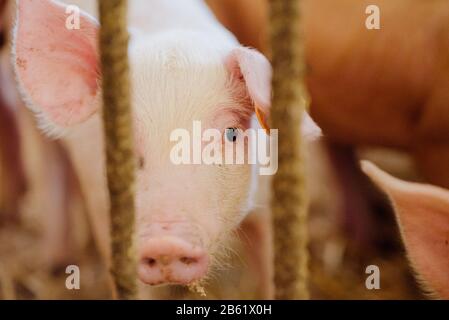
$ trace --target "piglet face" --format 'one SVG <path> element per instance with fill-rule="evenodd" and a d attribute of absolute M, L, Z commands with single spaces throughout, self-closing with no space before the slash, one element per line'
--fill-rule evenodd
<path fill-rule="evenodd" d="M 219 266 L 228 241 L 250 208 L 250 193 L 254 175 L 249 160 L 253 146 L 253 140 L 244 136 L 243 131 L 250 128 L 255 112 L 265 128 L 270 105 L 271 68 L 267 60 L 259 52 L 241 47 L 224 35 L 190 31 L 173 30 L 150 35 L 133 37 L 129 51 L 134 125 L 135 151 L 139 166 L 136 189 L 137 224 L 136 228 L 140 279 L 150 285 L 173 283 L 188 284 L 205 277 L 213 266 Z M 83 148 L 83 157 L 76 157 L 79 174 L 84 177 L 92 174 L 92 159 L 103 159 L 103 132 L 99 114 L 101 93 L 97 43 L 98 23 L 84 13 L 81 18 L 81 29 L 70 29 L 65 26 L 66 8 L 58 2 L 39 0 L 19 0 L 14 41 L 14 62 L 16 75 L 23 98 L 29 108 L 36 112 L 43 128 L 49 133 L 64 137 L 89 128 L 98 147 L 86 148 L 84 142 L 72 145 L 71 149 Z M 106 187 L 103 162 L 95 180 L 97 188 Z M 87 197 L 94 197 L 105 190 L 93 190 L 87 181 L 83 187 Z M 307 135 L 318 131 L 309 119 L 304 127 Z M 243 146 L 243 159 L 237 159 L 239 152 L 233 146 Z M 90 203 L 102 200 L 89 198 Z M 96 213 L 105 216 L 108 212 Z M 230 154 L 232 158 L 222 160 Z M 94 206 L 104 208 L 108 205 Z"/>
<path fill-rule="evenodd" d="M 269 88 L 270 70 L 268 62 L 260 54 L 244 49 L 235 49 L 232 41 L 193 32 L 174 31 L 148 36 L 134 37 L 130 47 L 130 58 L 136 156 L 139 161 L 136 190 L 138 259 L 140 278 L 147 284 L 190 283 L 204 277 L 212 265 L 220 260 L 218 252 L 223 253 L 228 239 L 248 210 L 251 168 L 248 164 L 231 165 L 198 163 L 193 155 L 199 149 L 200 153 L 207 147 L 203 141 L 195 140 L 193 123 L 199 123 L 199 136 L 207 129 L 216 129 L 218 137 L 209 147 L 215 148 L 220 155 L 226 140 L 232 145 L 242 139 L 236 134 L 226 135 L 227 129 L 248 129 L 254 110 L 253 99 L 266 109 L 270 93 L 254 90 L 262 83 L 265 89 Z M 37 113 L 43 127 L 48 133 L 63 136 L 84 128 L 83 123 L 97 126 L 96 132 L 101 136 L 102 130 L 99 114 L 101 93 L 97 43 L 98 24 L 92 17 L 82 14 L 81 29 L 68 29 L 65 25 L 65 6 L 53 1 L 20 0 L 18 4 L 17 25 L 14 36 L 15 71 L 23 98 L 28 106 Z M 178 129 L 190 134 L 190 144 L 184 149 L 192 152 L 191 163 L 178 163 L 173 158 L 173 147 L 178 143 L 172 139 Z M 102 145 L 92 149 L 89 159 L 101 159 Z M 248 70 L 261 70 L 260 77 L 249 76 Z M 91 165 L 87 161 L 76 166 L 82 169 Z M 103 138 L 93 137 L 97 142 Z"/>
<path fill-rule="evenodd" d="M 144 281 L 151 284 L 170 282 L 183 283 L 177 274 L 160 278 L 160 270 L 173 268 L 189 260 L 188 270 L 207 260 L 208 266 L 220 266 L 226 251 L 227 242 L 240 222 L 249 210 L 250 204 L 249 195 L 252 171 L 247 159 L 241 163 L 226 163 L 225 146 L 240 145 L 246 150 L 251 150 L 251 141 L 240 134 L 249 129 L 254 111 L 254 103 L 248 90 L 247 82 L 237 62 L 231 66 L 228 59 L 232 59 L 236 49 L 222 47 L 213 43 L 205 43 L 200 35 L 176 32 L 159 38 L 141 39 L 131 46 L 132 84 L 135 128 L 136 150 L 139 165 L 136 200 L 137 214 L 137 229 L 140 265 L 140 273 Z M 181 239 L 190 245 L 190 250 L 180 250 L 180 246 L 168 246 L 170 250 L 161 252 L 155 241 L 160 243 L 175 241 L 172 239 Z M 264 81 L 270 82 L 270 71 L 268 61 L 262 60 L 267 72 Z M 197 280 L 207 274 L 203 272 L 191 277 L 188 282 Z M 211 154 L 220 162 L 209 163 L 206 156 Z M 165 268 L 161 263 L 162 257 L 170 261 Z M 202 264 L 197 269 L 207 271 Z M 246 54 L 258 54 L 249 50 Z"/>

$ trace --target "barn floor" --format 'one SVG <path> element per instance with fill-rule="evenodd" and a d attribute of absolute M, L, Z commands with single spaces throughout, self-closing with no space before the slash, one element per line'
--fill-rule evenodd
<path fill-rule="evenodd" d="M 387 253 L 383 250 L 376 250 L 366 251 L 362 254 L 348 244 L 344 237 L 326 234 L 322 231 L 326 221 L 320 221 L 320 215 L 312 215 L 310 228 L 312 233 L 316 226 L 321 226 L 320 236 L 311 239 L 311 267 L 310 286 L 313 299 L 423 299 L 416 286 L 407 263 L 400 247 L 389 249 Z M 111 297 L 106 285 L 106 273 L 100 262 L 91 241 L 73 260 L 75 264 L 79 266 L 82 271 L 80 290 L 67 290 L 65 286 L 66 275 L 63 269 L 56 271 L 50 271 L 46 269 L 42 251 L 42 239 L 36 231 L 29 227 L 13 224 L 0 227 L 0 299 L 107 299 Z M 367 290 L 365 286 L 365 267 L 371 264 L 379 266 L 381 273 L 381 290 Z M 238 289 L 230 295 L 234 298 L 242 298 L 247 299 L 254 298 L 250 290 L 245 290 L 245 285 L 240 281 L 241 292 L 237 294 Z M 209 293 L 208 298 L 218 298 L 214 293 Z M 327 237 L 328 241 L 317 241 L 323 237 Z M 200 298 L 200 295 L 189 295 L 194 298 Z"/>

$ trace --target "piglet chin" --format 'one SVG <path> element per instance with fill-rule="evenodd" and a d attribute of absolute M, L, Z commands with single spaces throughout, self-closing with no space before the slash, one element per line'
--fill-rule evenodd
<path fill-rule="evenodd" d="M 206 251 L 201 247 L 195 246 L 180 238 L 168 236 L 147 239 L 141 247 L 140 254 L 140 259 L 138 267 L 138 275 L 141 281 L 149 285 L 166 285 L 171 284 L 188 285 L 201 279 L 206 275 L 209 264 L 209 258 Z"/>

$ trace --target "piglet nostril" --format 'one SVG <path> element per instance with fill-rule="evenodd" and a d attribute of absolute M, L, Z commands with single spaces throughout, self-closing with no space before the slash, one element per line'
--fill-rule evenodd
<path fill-rule="evenodd" d="M 140 279 L 145 283 L 150 285 L 173 284 L 189 284 L 200 279 L 206 275 L 208 267 L 208 259 L 207 252 L 202 248 L 195 246 L 188 242 L 182 239 L 174 237 L 161 237 L 159 238 L 150 238 L 142 244 L 140 253 L 141 257 L 138 269 Z"/>
<path fill-rule="evenodd" d="M 188 265 L 190 265 L 198 262 L 198 259 L 197 258 L 189 257 L 183 257 L 179 259 L 181 263 Z"/>
<path fill-rule="evenodd" d="M 145 264 L 149 266 L 149 267 L 153 267 L 155 266 L 157 262 L 156 259 L 152 258 L 148 258 L 144 259 Z"/>

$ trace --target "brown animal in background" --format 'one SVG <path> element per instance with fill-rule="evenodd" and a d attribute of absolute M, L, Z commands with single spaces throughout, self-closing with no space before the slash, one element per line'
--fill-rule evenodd
<path fill-rule="evenodd" d="M 365 25 L 367 17 L 366 8 L 373 3 L 367 0 L 302 0 L 306 56 L 308 65 L 307 80 L 312 99 L 311 112 L 329 142 L 330 156 L 342 188 L 346 210 L 345 217 L 357 240 L 366 240 L 367 228 L 372 222 L 371 207 L 375 199 L 367 199 L 360 190 L 366 190 L 366 179 L 360 172 L 354 146 L 382 146 L 406 151 L 413 157 L 421 175 L 429 182 L 449 189 L 449 50 L 449 2 L 445 0 L 426 1 L 418 0 L 379 0 L 374 3 L 380 8 L 380 30 L 368 30 Z M 228 28 L 246 44 L 254 46 L 263 51 L 267 50 L 268 1 L 258 0 L 241 0 L 218 1 L 210 0 L 210 5 Z"/>
<path fill-rule="evenodd" d="M 439 153 L 439 159 L 431 155 L 446 148 L 449 143 L 449 112 L 447 87 L 449 83 L 449 63 L 447 59 L 449 52 L 449 28 L 446 23 L 449 16 L 449 3 L 444 0 L 426 2 L 419 0 L 400 0 L 395 2 L 380 0 L 376 2 L 381 12 L 381 30 L 368 30 L 365 25 L 365 9 L 372 2 L 365 0 L 303 0 L 306 55 L 308 66 L 307 78 L 312 97 L 312 113 L 329 137 L 342 144 L 355 145 L 379 145 L 410 150 L 416 154 L 424 173 L 437 184 L 449 186 L 449 172 L 442 174 L 426 164 L 445 164 L 441 156 L 449 157 L 449 151 Z M 255 0 L 215 2 L 211 0 L 213 7 L 231 30 L 247 39 L 247 43 L 265 50 L 267 20 L 266 1 Z M 413 21 L 413 25 L 406 22 Z"/>

